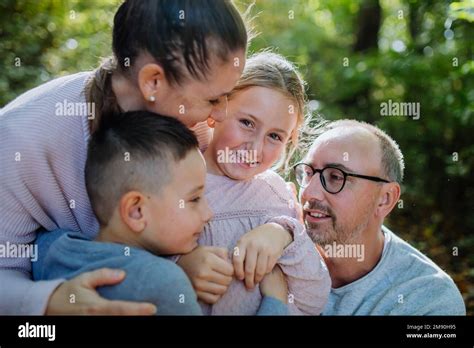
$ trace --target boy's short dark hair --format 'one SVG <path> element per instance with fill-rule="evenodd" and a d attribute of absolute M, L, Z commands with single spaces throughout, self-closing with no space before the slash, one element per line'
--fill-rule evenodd
<path fill-rule="evenodd" d="M 92 136 L 88 146 L 88 151 L 85 169 L 85 178 L 86 186 L 93 210 L 102 226 L 107 225 L 120 198 L 129 191 L 134 190 L 150 193 L 159 194 L 161 190 L 171 180 L 172 164 L 181 161 L 192 149 L 198 149 L 198 142 L 193 132 L 175 118 L 168 117 L 145 111 L 134 111 L 119 114 L 107 115 L 107 122 L 103 122 L 101 126 Z"/>

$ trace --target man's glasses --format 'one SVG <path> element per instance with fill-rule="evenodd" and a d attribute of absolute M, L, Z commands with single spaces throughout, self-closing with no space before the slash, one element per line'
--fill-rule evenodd
<path fill-rule="evenodd" d="M 344 187 L 348 176 L 360 178 L 377 182 L 389 183 L 390 181 L 377 177 L 351 173 L 347 173 L 339 168 L 329 166 L 322 169 L 314 169 L 311 165 L 304 163 L 298 163 L 293 167 L 297 182 L 301 188 L 305 188 L 309 185 L 311 180 L 315 173 L 320 173 L 320 180 L 323 187 L 326 191 L 332 194 L 340 193 Z"/>

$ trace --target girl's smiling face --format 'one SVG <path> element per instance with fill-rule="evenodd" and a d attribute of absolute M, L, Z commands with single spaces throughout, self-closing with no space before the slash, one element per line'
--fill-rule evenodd
<path fill-rule="evenodd" d="M 264 87 L 254 86 L 237 92 L 229 99 L 227 118 L 222 122 L 216 122 L 212 141 L 205 154 L 209 172 L 213 174 L 224 175 L 236 180 L 247 180 L 268 169 L 280 158 L 290 137 L 297 123 L 297 108 L 295 102 L 280 91 Z"/>

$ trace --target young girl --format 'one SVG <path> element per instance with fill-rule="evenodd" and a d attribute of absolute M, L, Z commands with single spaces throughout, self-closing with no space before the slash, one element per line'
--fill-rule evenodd
<path fill-rule="evenodd" d="M 287 278 L 289 289 L 288 300 L 291 314 L 321 314 L 330 291 L 330 278 L 325 264 L 298 219 L 295 207 L 295 198 L 287 188 L 284 180 L 270 169 L 279 159 L 283 162 L 287 149 L 291 153 L 297 144 L 298 130 L 304 119 L 304 85 L 293 65 L 279 55 L 271 53 L 260 53 L 248 59 L 243 75 L 229 97 L 228 114 L 224 121 L 209 124 L 214 128 L 213 138 L 204 155 L 207 164 L 206 197 L 215 217 L 207 224 L 198 244 L 226 248 L 231 252 L 235 278 L 227 289 L 220 285 L 222 296 L 214 305 L 202 304 L 204 314 L 238 314 L 243 315 L 256 314 L 261 298 L 257 283 L 278 264 Z M 204 281 L 187 269 L 188 262 L 180 259 L 180 264 L 188 273 L 199 295 L 199 283 Z M 193 266 L 197 270 L 201 266 L 197 259 Z M 229 273 L 223 270 L 221 275 L 229 277 Z M 205 295 L 199 298 L 206 300 Z"/>

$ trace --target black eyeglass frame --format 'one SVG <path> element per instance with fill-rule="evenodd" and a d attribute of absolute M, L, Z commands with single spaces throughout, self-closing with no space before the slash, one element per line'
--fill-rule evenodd
<path fill-rule="evenodd" d="M 336 194 L 342 191 L 345 186 L 346 180 L 348 176 L 364 179 L 376 182 L 390 183 L 390 181 L 383 179 L 379 177 L 365 175 L 353 173 L 348 173 L 341 169 L 337 167 L 333 166 L 327 166 L 321 169 L 317 169 L 309 164 L 302 162 L 293 165 L 293 170 L 297 179 L 296 172 L 296 168 L 301 165 L 304 165 L 312 170 L 311 180 L 317 172 L 319 174 L 320 180 L 323 187 L 328 193 L 332 194 Z M 326 186 L 325 180 L 323 175 L 323 171 L 327 169 L 334 169 L 340 171 L 343 175 L 344 179 L 343 183 L 341 187 L 338 191 L 334 192 L 329 191 Z M 305 186 L 301 185 L 297 180 L 298 185 L 303 188 L 306 188 L 309 184 Z"/>

